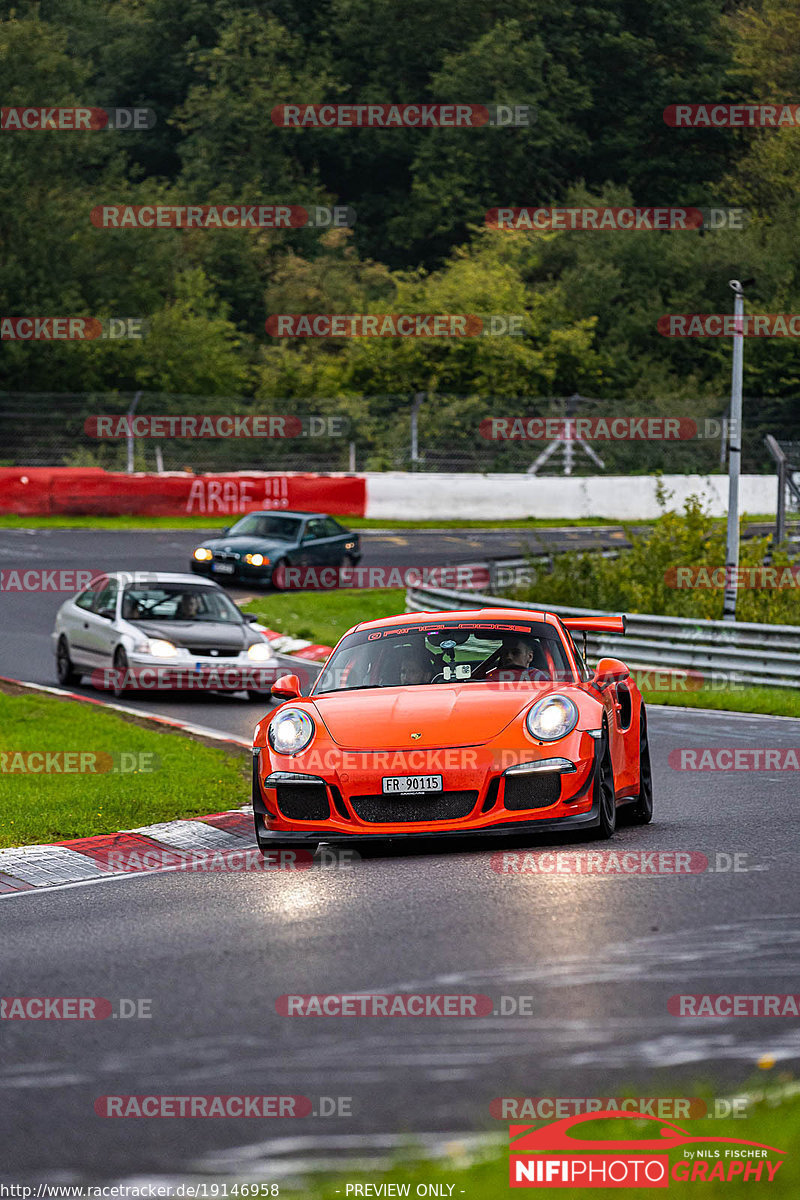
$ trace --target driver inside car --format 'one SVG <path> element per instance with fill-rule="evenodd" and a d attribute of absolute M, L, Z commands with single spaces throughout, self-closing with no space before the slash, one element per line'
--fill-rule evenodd
<path fill-rule="evenodd" d="M 497 664 L 485 674 L 485 679 L 490 682 L 524 680 L 536 680 L 549 678 L 545 672 L 532 667 L 536 651 L 527 638 L 517 635 L 507 635 L 503 640 Z"/>
<path fill-rule="evenodd" d="M 177 608 L 176 617 L 183 620 L 192 620 L 198 615 L 200 608 L 200 597 L 194 592 L 187 592 L 182 594 Z"/>

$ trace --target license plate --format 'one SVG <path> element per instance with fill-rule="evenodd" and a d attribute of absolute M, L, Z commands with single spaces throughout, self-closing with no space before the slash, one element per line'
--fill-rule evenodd
<path fill-rule="evenodd" d="M 234 564 L 220 563 L 212 563 L 212 571 L 219 573 L 233 574 L 235 570 Z"/>
<path fill-rule="evenodd" d="M 412 776 L 382 777 L 382 789 L 384 794 L 404 794 L 428 792 L 439 792 L 443 790 L 442 775 L 416 775 Z"/>

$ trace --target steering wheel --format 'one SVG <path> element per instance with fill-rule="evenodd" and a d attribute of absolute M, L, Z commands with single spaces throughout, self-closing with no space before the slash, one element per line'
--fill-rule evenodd
<path fill-rule="evenodd" d="M 529 682 L 550 681 L 548 674 L 536 668 L 528 668 L 524 669 L 516 667 L 508 667 L 504 668 L 498 667 L 493 669 L 498 672 L 494 679 L 489 679 L 488 682 Z M 504 672 L 511 672 L 514 671 L 520 671 L 521 673 L 508 679 L 502 678 Z"/>

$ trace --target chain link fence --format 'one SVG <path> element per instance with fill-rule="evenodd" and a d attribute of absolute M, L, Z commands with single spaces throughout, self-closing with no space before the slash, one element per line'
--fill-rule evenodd
<path fill-rule="evenodd" d="M 144 392 L 0 393 L 0 466 L 99 466 L 110 470 L 275 471 L 415 471 L 594 475 L 598 474 L 711 473 L 725 470 L 726 400 L 606 399 L 583 397 L 506 397 L 425 392 L 278 399 L 192 396 Z M 132 423 L 133 436 L 98 436 L 97 418 L 107 416 L 118 435 L 127 414 L 136 419 L 167 416 L 289 417 L 289 436 L 137 436 L 141 423 Z M 800 401 L 747 398 L 744 406 L 743 471 L 770 474 L 775 468 L 763 440 L 768 433 L 789 441 L 797 438 L 798 420 L 785 414 L 800 411 Z M 662 417 L 682 422 L 679 439 L 604 436 L 601 422 Z M 551 422 L 550 435 L 531 441 L 529 421 Z M 581 437 L 581 421 L 593 422 L 587 436 Z"/>

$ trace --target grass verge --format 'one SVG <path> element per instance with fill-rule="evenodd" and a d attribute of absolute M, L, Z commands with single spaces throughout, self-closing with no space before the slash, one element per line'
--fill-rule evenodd
<path fill-rule="evenodd" d="M 242 514 L 216 518 L 208 515 L 163 517 L 140 515 L 53 515 L 27 516 L 0 512 L 0 528 L 73 528 L 137 530 L 156 529 L 196 529 L 218 534 L 226 524 L 233 524 Z M 503 520 L 490 519 L 482 520 L 436 518 L 415 520 L 350 517 L 336 518 L 347 527 L 360 530 L 381 529 L 514 529 L 619 526 L 620 520 L 600 517 L 576 518 L 522 518 Z M 748 514 L 748 522 L 774 523 L 774 514 Z M 626 526 L 649 525 L 651 521 L 625 520 Z"/>
<path fill-rule="evenodd" d="M 0 514 L 0 528 L 81 528 L 104 529 L 199 529 L 219 532 L 227 524 L 233 524 L 242 514 L 216 518 L 208 515 L 163 517 L 136 515 L 97 516 L 93 515 L 58 515 L 24 516 L 13 514 Z M 343 516 L 337 519 L 348 528 L 365 530 L 376 529 L 489 528 L 494 529 L 617 526 L 619 521 L 602 518 L 548 519 L 526 518 L 503 520 L 449 520 L 443 519 L 413 520 L 349 517 Z M 626 522 L 633 525 L 647 522 Z"/>
<path fill-rule="evenodd" d="M 238 756 L 170 731 L 156 731 L 105 708 L 34 693 L 19 693 L 10 688 L 0 691 L 0 847 L 34 844 L 107 833 L 180 817 L 197 816 L 242 806 L 248 800 L 249 764 L 245 755 Z M 74 759 L 63 762 L 74 769 L 58 771 L 35 773 L 20 771 L 25 761 L 13 758 L 17 752 L 74 754 Z"/>
<path fill-rule="evenodd" d="M 344 589 L 335 591 L 275 593 L 255 599 L 242 606 L 244 610 L 256 613 L 268 628 L 321 645 L 333 646 L 347 629 L 359 622 L 405 612 L 405 589 Z"/>

